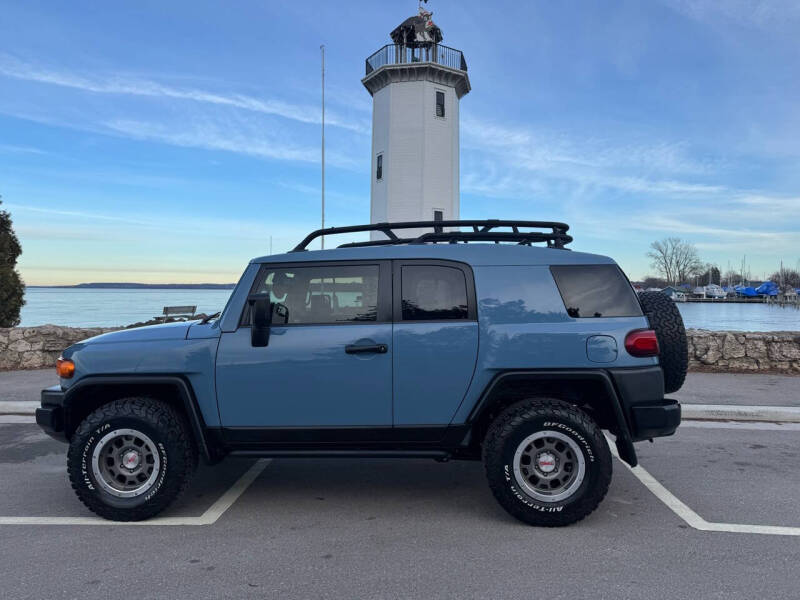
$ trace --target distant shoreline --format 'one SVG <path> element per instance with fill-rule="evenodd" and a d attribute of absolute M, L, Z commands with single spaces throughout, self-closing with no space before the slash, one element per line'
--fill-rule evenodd
<path fill-rule="evenodd" d="M 164 289 L 187 290 L 194 289 L 217 290 L 230 290 L 235 287 L 235 283 L 221 284 L 202 283 L 198 284 L 156 284 L 134 283 L 82 283 L 74 285 L 32 285 L 26 286 L 26 289 L 125 289 L 129 290 L 142 289 Z"/>

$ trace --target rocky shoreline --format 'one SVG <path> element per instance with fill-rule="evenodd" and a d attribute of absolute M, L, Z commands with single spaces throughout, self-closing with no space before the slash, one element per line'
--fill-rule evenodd
<path fill-rule="evenodd" d="M 742 372 L 800 374 L 800 332 L 745 332 L 694 330 L 687 330 L 689 345 L 689 369 L 697 371 L 726 372 Z"/>
<path fill-rule="evenodd" d="M 800 332 L 747 332 L 688 330 L 690 370 L 696 371 L 717 372 L 800 374 Z M 0 370 L 38 369 L 53 366 L 61 351 L 72 344 L 96 335 L 125 328 L 76 328 L 51 325 L 0 329 Z M 131 325 L 126 328 L 152 324 L 161 320 Z"/>

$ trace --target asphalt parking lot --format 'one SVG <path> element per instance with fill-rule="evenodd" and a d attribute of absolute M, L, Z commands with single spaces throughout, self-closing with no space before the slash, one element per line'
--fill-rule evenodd
<path fill-rule="evenodd" d="M 143 526 L 125 526 L 99 521 L 78 503 L 66 479 L 64 446 L 44 436 L 33 423 L 0 424 L 0 575 L 4 598 L 86 598 L 134 595 L 138 598 L 690 598 L 796 598 L 800 575 L 800 512 L 795 505 L 800 492 L 800 425 L 686 423 L 674 437 L 638 445 L 643 468 L 669 495 L 660 497 L 646 486 L 647 477 L 616 462 L 613 485 L 601 507 L 585 521 L 564 529 L 535 529 L 514 521 L 496 504 L 486 485 L 481 463 L 372 460 L 228 460 L 215 467 L 202 467 L 186 496 L 160 520 Z M 671 502 L 669 493 L 704 522 L 745 527 L 739 532 L 697 530 Z"/>

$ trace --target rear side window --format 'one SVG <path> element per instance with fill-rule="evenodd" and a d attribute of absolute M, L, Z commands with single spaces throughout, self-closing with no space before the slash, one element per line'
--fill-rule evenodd
<path fill-rule="evenodd" d="M 401 279 L 402 311 L 402 320 L 407 321 L 456 319 L 468 319 L 467 289 L 465 275 L 461 269 L 450 267 L 421 265 L 419 266 L 403 266 Z"/>
<path fill-rule="evenodd" d="M 641 316 L 642 312 L 634 290 L 620 269 L 615 265 L 566 265 L 550 267 L 569 316 L 574 318 L 597 317 L 618 317 Z"/>

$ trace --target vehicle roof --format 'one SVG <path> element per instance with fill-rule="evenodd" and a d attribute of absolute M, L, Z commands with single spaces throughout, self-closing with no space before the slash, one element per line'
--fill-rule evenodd
<path fill-rule="evenodd" d="M 474 266 L 588 264 L 616 264 L 611 258 L 600 255 L 536 246 L 528 246 L 512 244 L 474 243 L 460 244 L 406 244 L 344 248 L 291 252 L 254 258 L 250 263 L 272 263 L 353 260 L 404 259 L 436 259 L 460 261 Z"/>

